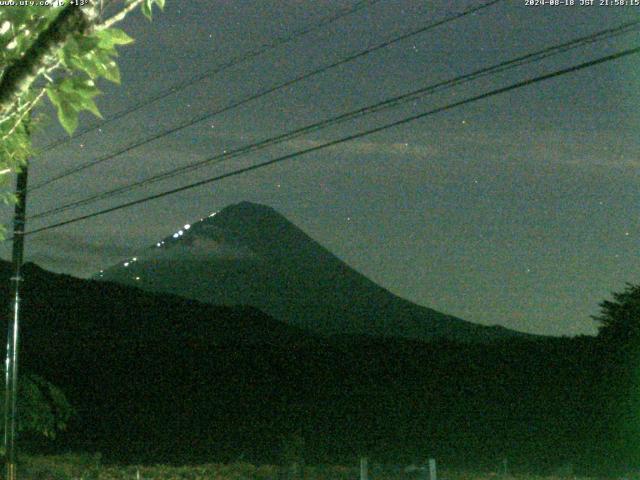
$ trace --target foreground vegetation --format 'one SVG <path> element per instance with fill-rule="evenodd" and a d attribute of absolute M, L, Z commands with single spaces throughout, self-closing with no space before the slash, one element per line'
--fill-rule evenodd
<path fill-rule="evenodd" d="M 405 465 L 435 457 L 440 467 L 458 471 L 499 472 L 505 458 L 511 473 L 627 476 L 627 472 L 640 471 L 640 331 L 620 323 L 640 317 L 640 287 L 632 287 L 603 305 L 602 327 L 599 338 L 547 339 L 500 342 L 487 345 L 413 342 L 399 339 L 347 338 L 333 343 L 282 327 L 283 336 L 264 336 L 276 322 L 246 310 L 234 316 L 228 308 L 189 304 L 186 300 L 156 296 L 120 286 L 57 276 L 27 265 L 30 280 L 25 289 L 23 349 L 26 369 L 37 373 L 35 386 L 22 391 L 20 452 L 54 452 L 101 451 L 106 457 L 102 464 L 92 457 L 33 457 L 23 465 L 24 477 L 52 480 L 115 478 L 157 479 L 166 478 L 243 478 L 293 480 L 285 468 L 251 466 L 307 462 L 304 479 L 356 479 L 358 455 L 371 458 L 371 480 L 419 480 L 421 471 L 410 477 L 399 470 L 377 467 L 375 463 Z M 206 464 L 218 464 L 176 471 L 167 467 L 113 468 L 105 465 Z M 313 466 L 328 464 L 347 465 L 346 469 Z M 75 409 L 65 415 L 66 397 Z M 45 439 L 28 441 L 27 432 Z M 227 466 L 240 459 L 249 465 Z"/>
<path fill-rule="evenodd" d="M 20 452 L 102 451 L 106 463 L 123 465 L 231 463 L 239 459 L 257 465 L 285 463 L 284 454 L 306 460 L 307 465 L 337 464 L 356 467 L 358 455 L 367 455 L 373 463 L 406 465 L 434 457 L 443 469 L 495 472 L 506 457 L 510 472 L 549 475 L 572 463 L 578 475 L 617 475 L 640 470 L 640 336 L 615 327 L 614 318 L 639 318 L 640 289 L 606 305 L 607 325 L 599 337 L 548 338 L 478 345 L 363 337 L 319 338 L 290 328 L 254 310 L 210 306 L 103 282 L 95 282 L 56 275 L 27 264 L 21 352 L 24 369 L 56 385 L 77 412 L 53 441 L 29 444 L 23 430 L 19 440 Z M 9 297 L 6 280 L 0 283 L 0 299 Z M 8 266 L 1 274 L 8 280 L 11 274 Z M 381 478 L 372 471 L 371 479 Z"/>
<path fill-rule="evenodd" d="M 22 479 L 55 480 L 288 480 L 357 480 L 361 477 L 358 465 L 349 466 L 327 465 L 305 466 L 297 476 L 291 468 L 274 465 L 255 465 L 243 462 L 224 464 L 216 463 L 186 466 L 154 465 L 102 465 L 100 455 L 57 455 L 53 456 L 33 456 L 23 457 L 20 474 Z M 492 471 L 480 472 L 444 470 L 438 472 L 438 478 L 444 480 L 546 480 L 576 478 L 569 470 L 557 471 L 545 476 L 526 474 L 506 474 Z M 374 463 L 369 467 L 369 480 L 421 480 L 429 477 L 425 472 L 417 470 L 410 471 L 402 466 L 379 465 Z M 582 476 L 581 480 L 591 478 Z"/>

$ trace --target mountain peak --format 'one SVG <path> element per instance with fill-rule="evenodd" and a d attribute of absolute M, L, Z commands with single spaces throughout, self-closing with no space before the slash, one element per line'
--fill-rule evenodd
<path fill-rule="evenodd" d="M 243 201 L 236 204 L 229 205 L 216 214 L 214 218 L 216 223 L 221 221 L 223 219 L 231 219 L 242 222 L 251 221 L 264 221 L 268 219 L 272 221 L 289 223 L 285 218 L 274 209 L 265 205 L 247 201 Z"/>
<path fill-rule="evenodd" d="M 271 207 L 246 201 L 225 207 L 200 223 L 175 233 L 172 238 L 162 242 L 126 262 L 114 266 L 100 273 L 99 278 L 132 285 L 148 290 L 175 294 L 207 303 L 222 305 L 250 305 L 285 323 L 323 334 L 357 334 L 418 339 L 444 338 L 467 341 L 479 341 L 520 335 L 506 329 L 500 330 L 477 325 L 412 303 L 396 296 L 351 268 Z"/>
<path fill-rule="evenodd" d="M 222 231 L 225 240 L 241 243 L 255 252 L 271 257 L 287 258 L 305 256 L 312 245 L 313 255 L 321 255 L 323 259 L 331 255 L 300 229 L 281 214 L 274 209 L 265 205 L 244 201 L 239 203 L 230 205 L 224 208 L 211 218 L 209 223 L 215 230 L 214 235 L 219 236 Z"/>
<path fill-rule="evenodd" d="M 266 212 L 273 213 L 277 213 L 273 208 L 266 205 L 261 204 L 248 201 L 241 201 L 241 202 L 227 206 L 221 212 L 228 211 L 244 211 L 259 212 L 266 213 Z"/>

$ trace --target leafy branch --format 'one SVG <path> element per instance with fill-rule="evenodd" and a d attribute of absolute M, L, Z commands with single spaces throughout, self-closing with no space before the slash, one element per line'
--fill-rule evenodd
<path fill-rule="evenodd" d="M 3 142 L 0 146 L 0 170 L 12 169 L 23 163 L 30 150 L 30 139 L 28 135 L 23 135 L 19 127 L 46 95 L 56 109 L 59 121 L 70 135 L 77 127 L 79 113 L 85 109 L 100 117 L 94 98 L 101 93 L 95 82 L 101 77 L 115 83 L 120 83 L 120 73 L 116 60 L 118 53 L 115 47 L 132 43 L 133 39 L 123 31 L 113 27 L 137 7 L 151 20 L 153 4 L 163 9 L 165 0 L 124 0 L 122 8 L 108 19 L 100 23 L 100 2 L 88 2 L 81 6 L 70 4 L 65 7 L 51 6 L 23 6 L 19 8 L 0 10 L 0 51 L 3 55 L 4 66 L 0 66 L 0 137 Z"/>

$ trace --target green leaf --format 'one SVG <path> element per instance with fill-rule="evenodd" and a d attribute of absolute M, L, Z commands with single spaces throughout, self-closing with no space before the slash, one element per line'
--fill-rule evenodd
<path fill-rule="evenodd" d="M 102 117 L 93 99 L 93 98 L 100 93 L 91 80 L 74 77 L 66 78 L 59 84 L 59 100 L 61 104 L 66 103 L 77 112 L 84 110 L 88 110 L 101 119 Z"/>
<path fill-rule="evenodd" d="M 16 195 L 9 192 L 3 192 L 0 198 L 1 198 L 2 203 L 6 205 L 14 205 L 18 200 Z M 3 227 L 0 231 L 0 235 L 1 235 L 7 230 Z"/>
<path fill-rule="evenodd" d="M 72 135 L 78 125 L 78 112 L 67 103 L 62 103 L 57 110 L 59 120 L 64 129 L 66 130 L 69 135 Z"/>
<path fill-rule="evenodd" d="M 109 49 L 116 45 L 125 45 L 134 42 L 134 39 L 122 30 L 115 28 L 111 28 L 103 30 L 97 32 L 96 35 L 98 39 L 98 47 L 104 49 Z"/>
<path fill-rule="evenodd" d="M 99 49 L 94 52 L 83 57 L 78 63 L 82 65 L 83 69 L 88 73 L 91 78 L 95 78 L 101 76 L 108 80 L 118 84 L 120 83 L 120 72 L 116 63 L 106 50 L 101 50 Z"/>
<path fill-rule="evenodd" d="M 105 62 L 105 58 L 109 59 L 108 55 L 102 56 L 95 52 L 91 52 L 81 57 L 75 56 L 70 58 L 70 65 L 79 70 L 83 71 L 92 79 L 96 79 L 100 76 L 104 76 L 105 72 L 105 68 L 103 65 Z"/>
<path fill-rule="evenodd" d="M 22 24 L 26 23 L 31 13 L 29 8 L 20 7 L 22 8 L 16 8 L 6 9 L 7 16 L 9 21 L 14 25 L 14 28 L 18 28 Z"/>
<path fill-rule="evenodd" d="M 86 99 L 91 99 L 101 93 L 94 83 L 91 79 L 74 76 L 72 77 L 66 77 L 59 85 L 59 89 L 66 92 L 72 92 Z"/>
<path fill-rule="evenodd" d="M 153 0 L 144 0 L 142 3 L 141 8 L 143 15 L 150 20 L 152 20 L 152 8 Z"/>
<path fill-rule="evenodd" d="M 165 2 L 165 0 L 155 0 L 155 2 L 158 6 L 161 9 L 159 10 L 164 10 Z"/>
<path fill-rule="evenodd" d="M 58 56 L 62 61 L 63 65 L 68 68 L 72 67 L 73 59 L 78 56 L 79 50 L 79 46 L 77 42 L 74 38 L 69 38 L 68 40 L 59 53 Z"/>
<path fill-rule="evenodd" d="M 97 36 L 92 35 L 90 36 L 82 36 L 76 39 L 78 44 L 79 48 L 78 54 L 83 55 L 93 51 L 99 46 L 100 40 Z"/>
<path fill-rule="evenodd" d="M 78 115 L 77 111 L 73 108 L 69 102 L 64 99 L 60 92 L 53 87 L 46 88 L 47 95 L 54 106 L 56 107 L 58 119 L 67 132 L 71 135 L 77 126 L 77 119 Z"/>
<path fill-rule="evenodd" d="M 119 67 L 115 61 L 110 59 L 104 65 L 105 69 L 105 73 L 103 74 L 104 78 L 117 84 L 120 84 L 121 79 Z"/>
<path fill-rule="evenodd" d="M 82 104 L 82 108 L 91 112 L 92 113 L 97 117 L 102 119 L 103 118 L 98 108 L 93 99 L 89 98 L 85 98 Z"/>
<path fill-rule="evenodd" d="M 60 97 L 56 89 L 52 86 L 46 88 L 46 92 L 48 97 L 52 103 L 56 108 L 60 108 L 61 101 Z"/>

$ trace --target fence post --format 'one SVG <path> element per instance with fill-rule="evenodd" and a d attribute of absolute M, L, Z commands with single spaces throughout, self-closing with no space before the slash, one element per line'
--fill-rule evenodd
<path fill-rule="evenodd" d="M 437 480 L 436 460 L 432 458 L 430 458 L 428 462 L 429 464 L 429 480 Z"/>
<path fill-rule="evenodd" d="M 360 480 L 368 480 L 368 459 L 365 457 L 361 457 L 360 462 Z"/>

